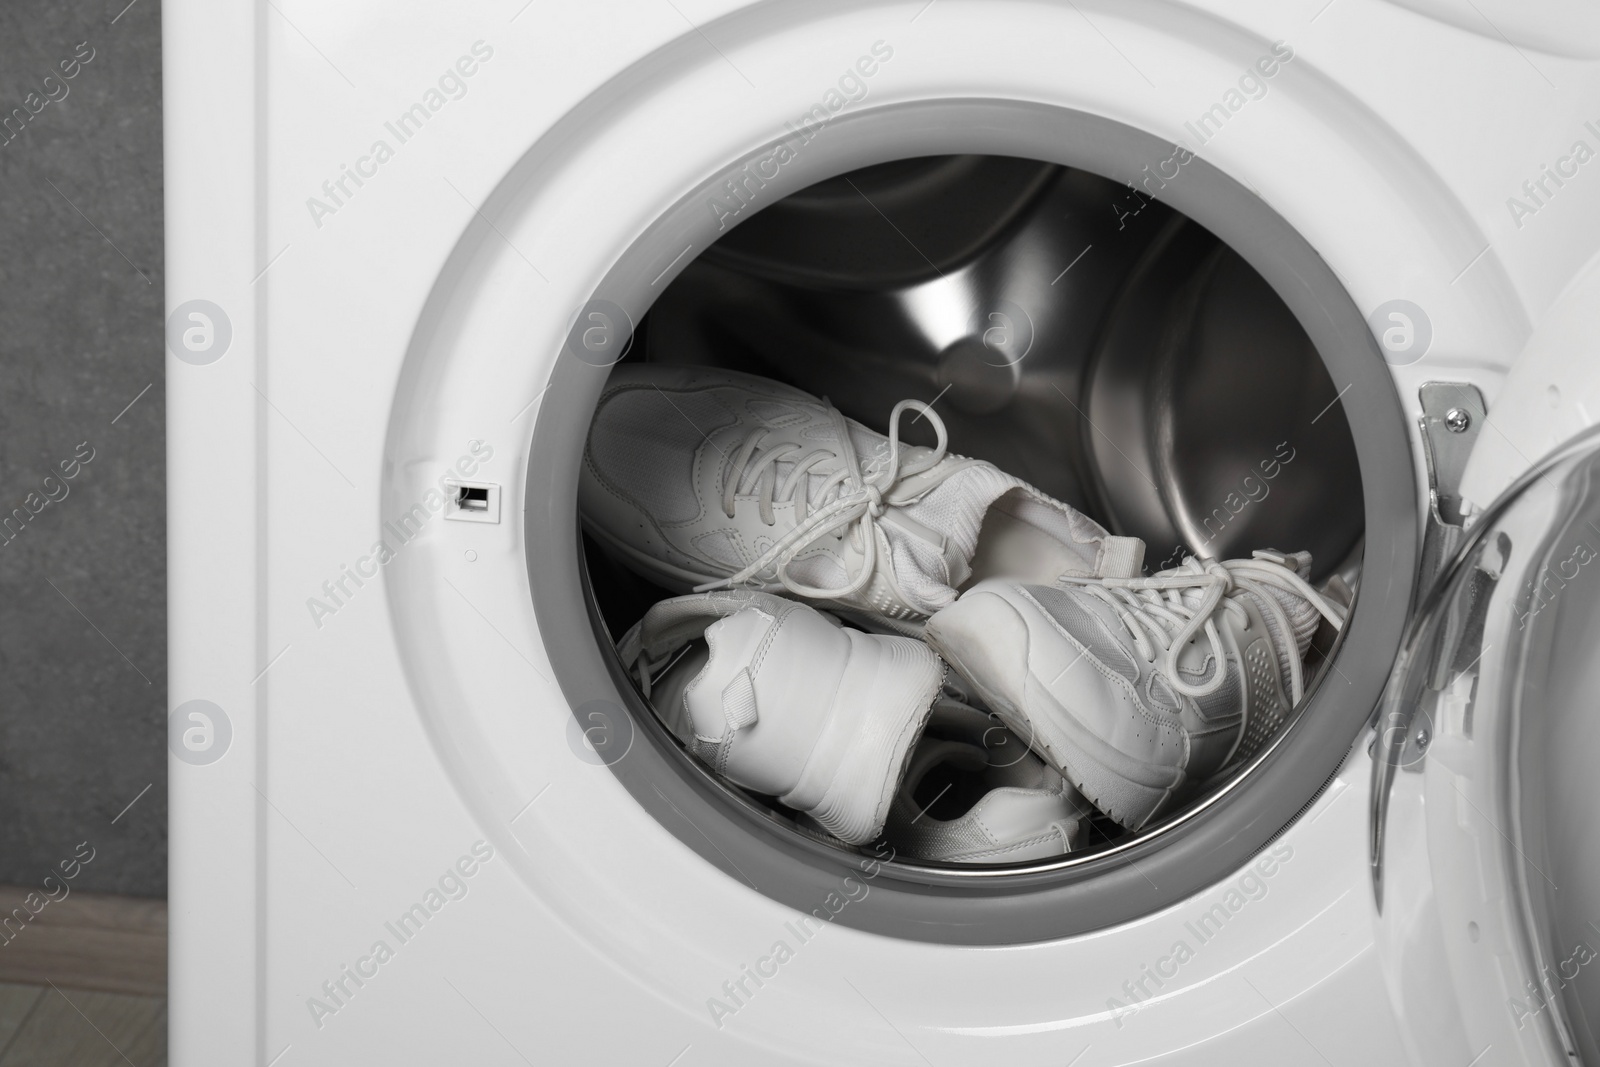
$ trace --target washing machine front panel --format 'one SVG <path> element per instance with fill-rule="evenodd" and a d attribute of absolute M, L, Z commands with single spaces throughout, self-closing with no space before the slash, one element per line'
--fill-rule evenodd
<path fill-rule="evenodd" d="M 1176 906 L 1095 935 L 994 949 L 886 938 L 831 921 L 738 1002 L 724 987 L 770 958 L 798 913 L 743 885 L 645 812 L 577 731 L 531 604 L 523 544 L 530 438 L 572 319 L 614 267 L 686 193 L 787 131 L 881 40 L 893 49 L 849 114 L 960 99 L 1015 102 L 1098 115 L 1173 143 L 1281 39 L 1296 57 L 1197 152 L 1268 203 L 1338 274 L 1363 314 L 1400 297 L 1426 307 L 1434 339 L 1426 360 L 1392 370 L 1404 405 L 1424 375 L 1446 374 L 1493 388 L 1528 319 L 1523 307 L 1554 296 L 1543 270 L 1480 241 L 1504 206 L 1461 139 L 1486 120 L 1514 158 L 1534 134 L 1500 116 L 1520 86 L 1451 130 L 1387 81 L 1407 76 L 1483 101 L 1482 62 L 1506 62 L 1502 45 L 1437 48 L 1445 29 L 1378 4 L 1344 3 L 1318 17 L 1244 5 L 1222 15 L 1185 6 L 1009 3 L 704 5 L 412 8 L 177 3 L 168 4 L 172 304 L 206 298 L 228 310 L 234 347 L 210 366 L 173 356 L 174 635 L 174 667 L 174 702 L 227 695 L 235 746 L 212 765 L 173 761 L 174 915 L 206 915 L 204 932 L 175 920 L 173 1062 L 484 1059 L 836 1062 L 841 1046 L 885 1062 L 988 1062 L 999 1048 L 1024 1060 L 1102 1062 L 1303 1056 L 1305 1037 L 1335 1056 L 1395 1063 L 1397 1034 L 1381 1002 L 1363 877 L 1365 758 L 1358 752 L 1281 841 L 1292 852 L 1267 875 L 1242 868 Z M 442 477 L 490 482 L 501 491 L 500 523 L 451 522 L 427 506 Z M 1380 39 L 1438 58 L 1402 74 L 1363 59 L 1374 26 Z M 1321 1028 L 1323 1001 L 1359 1005 L 1371 1026 Z M 1219 905 L 1236 919 L 1202 946 L 1185 930 Z M 419 933 L 400 919 L 436 889 L 442 901 Z M 801 153 L 791 181 L 830 176 L 822 153 Z M 404 140 L 386 128 L 419 103 L 430 113 Z M 430 514 L 417 531 L 385 532 L 420 503 Z M 215 218 L 251 221 L 220 240 Z M 676 251 L 645 282 L 672 280 Z M 1180 939 L 1195 948 L 1168 978 Z"/>
<path fill-rule="evenodd" d="M 450 344 L 452 354 L 468 352 L 491 354 L 503 350 L 512 333 L 527 328 L 522 322 L 514 328 L 505 325 L 503 333 L 495 334 L 493 325 L 497 318 L 503 321 L 507 317 L 492 306 L 493 295 L 482 300 L 475 300 L 469 311 L 453 311 L 448 314 L 452 321 L 461 323 L 463 331 L 473 331 L 467 340 L 453 340 Z M 581 159 L 574 159 L 568 164 L 573 172 L 584 175 L 584 182 L 574 182 L 569 190 L 565 176 L 558 173 L 549 180 L 563 191 L 560 196 L 551 196 L 550 201 L 565 206 L 573 216 L 592 219 L 594 212 L 571 211 L 573 204 L 607 202 L 616 194 L 614 189 L 593 187 L 595 170 Z M 681 245 L 669 246 L 664 242 L 654 250 L 656 254 L 649 264 L 629 264 L 641 288 L 660 286 L 670 279 L 672 268 L 690 249 Z M 597 277 L 586 287 L 574 287 L 569 290 L 570 304 L 566 314 L 545 327 L 546 345 L 558 352 L 567 337 L 571 322 L 577 317 L 577 311 L 598 291 L 602 293 L 615 292 L 602 287 Z M 528 224 L 518 227 L 510 221 L 516 217 L 511 206 L 514 187 L 508 183 L 508 203 L 493 215 L 513 244 L 518 243 L 518 234 L 548 233 L 550 227 L 558 227 L 563 224 L 561 219 L 546 219 L 543 226 Z M 641 116 L 636 125 L 630 124 L 617 139 L 617 144 L 627 144 L 648 136 L 650 130 L 659 128 L 659 121 L 651 121 L 653 116 Z M 619 256 L 637 238 L 619 224 L 610 231 L 616 238 L 615 254 Z M 879 939 L 867 939 L 862 942 L 850 942 L 869 946 L 870 957 L 880 965 L 888 950 Z M 1033 1027 L 1046 1033 L 1061 1027 L 1062 1022 L 1059 1011 L 1049 1011 L 1040 1015 L 1047 1022 Z M 547 383 L 536 375 L 530 375 L 526 388 L 520 391 L 520 396 L 536 397 Z M 661 195 L 659 211 L 664 212 L 675 203 L 668 197 L 678 193 L 664 180 L 660 185 Z M 814 172 L 793 177 L 793 186 L 805 185 L 805 179 L 827 177 L 832 168 L 820 168 Z M 940 1002 L 936 1010 L 930 1002 L 923 1002 L 922 1011 L 932 1015 L 946 1014 L 956 1006 Z M 601 245 L 601 236 L 596 225 L 587 225 L 582 238 L 592 245 Z M 451 280 L 451 289 L 464 293 L 476 293 L 484 288 L 481 279 L 470 286 L 460 285 Z M 595 162 L 615 152 L 616 147 L 595 149 Z M 669 98 L 661 102 L 662 113 L 670 113 L 678 102 Z M 1028 951 L 1035 960 L 1048 951 L 1048 946 L 1038 946 Z M 1026 1033 L 1032 1024 L 1012 1024 L 1012 1033 Z M 1104 1001 L 1109 1000 L 1109 996 L 1095 1003 L 1096 1011 L 1103 1017 L 1107 1011 Z M 847 127 L 841 124 L 830 128 L 829 135 L 848 133 Z M 431 392 L 435 382 L 448 389 L 449 385 L 441 374 L 428 385 Z M 497 249 L 495 254 L 509 266 L 511 253 Z M 894 951 L 926 954 L 927 950 L 912 946 Z M 931 139 L 924 151 L 950 146 Z M 654 222 L 647 213 L 643 219 L 627 220 L 640 227 L 647 221 Z M 713 171 L 712 178 L 728 173 L 726 165 Z M 623 761 L 634 758 L 634 750 L 624 748 Z M 1021 958 L 1020 951 L 1007 957 L 1011 965 Z M 914 1017 L 919 1012 L 915 1003 L 905 1006 Z M 816 995 L 824 1002 L 830 994 L 825 989 Z M 1163 947 L 1162 956 L 1170 955 L 1172 947 L 1170 943 Z M 802 154 L 795 165 L 806 166 L 807 158 Z M 692 205 L 697 212 L 704 207 L 703 199 Z M 474 761 L 475 772 L 480 773 L 484 762 Z M 1257 1009 L 1250 1009 L 1249 1018 L 1258 1019 Z M 922 973 L 927 973 L 927 965 L 918 958 Z M 636 182 L 633 193 L 637 196 L 643 191 Z M 723 923 L 727 922 L 726 908 L 721 913 Z M 1063 973 L 1057 969 L 1044 966 L 1043 970 Z M 462 375 L 462 380 L 469 380 L 477 375 Z M 708 1010 L 704 1004 L 694 1006 L 698 1010 Z M 530 496 L 530 500 L 544 500 L 542 496 Z M 536 447 L 534 454 L 536 463 L 540 454 Z M 575 372 L 582 373 L 584 368 L 573 367 Z M 562 474 L 558 472 L 559 476 L 570 478 L 570 472 Z M 440 689 L 451 689 L 449 685 L 441 684 Z M 505 751 L 504 746 L 495 746 L 497 751 Z M 1077 959 L 1080 968 L 1083 960 L 1081 954 Z M 519 194 L 531 200 L 533 194 Z M 818 900 L 825 896 L 825 892 L 819 891 Z M 1374 1033 L 1381 1035 L 1385 1033 L 1381 1028 Z M 692 835 L 691 831 L 684 834 L 687 840 Z M 932 959 L 945 958 L 936 953 Z M 451 405 L 445 404 L 439 408 L 446 409 Z M 642 832 L 649 832 L 647 823 Z M 663 159 L 663 167 L 670 162 Z M 869 162 L 865 157 L 858 162 Z M 489 753 L 484 758 L 493 758 Z"/>

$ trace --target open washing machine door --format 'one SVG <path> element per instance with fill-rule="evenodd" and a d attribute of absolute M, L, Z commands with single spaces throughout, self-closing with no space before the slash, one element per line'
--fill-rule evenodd
<path fill-rule="evenodd" d="M 1600 744 L 1595 698 L 1600 686 L 1600 432 L 1590 425 L 1600 375 L 1592 353 L 1600 272 L 1592 261 L 1536 330 L 1493 406 L 1463 476 L 1464 492 L 1495 501 L 1466 519 L 1465 541 L 1419 609 L 1385 698 L 1373 784 L 1373 877 L 1388 978 L 1418 1064 L 1474 1063 L 1494 1049 L 1492 1063 L 1600 1063 L 1600 838 L 1593 830 L 1600 789 L 1593 763 Z"/>

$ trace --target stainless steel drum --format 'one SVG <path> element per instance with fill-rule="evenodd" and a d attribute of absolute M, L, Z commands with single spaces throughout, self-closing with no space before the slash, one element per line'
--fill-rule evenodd
<path fill-rule="evenodd" d="M 1158 568 L 1181 548 L 1226 558 L 1260 547 L 1312 550 L 1320 572 L 1362 577 L 1350 622 L 1276 738 L 1183 809 L 1135 835 L 1106 831 L 1079 850 L 1054 860 L 984 865 L 890 861 L 848 924 L 897 937 L 970 944 L 1020 943 L 1103 928 L 1165 907 L 1227 874 L 1273 840 L 1332 780 L 1373 711 L 1409 608 L 1419 528 L 1408 424 L 1366 320 L 1314 248 L 1264 201 L 1198 157 L 1159 191 L 1126 185 L 1174 151 L 1155 137 L 1100 117 L 1006 102 L 950 101 L 843 117 L 807 158 L 826 179 L 770 197 L 731 227 L 705 205 L 745 163 L 709 176 L 652 225 L 600 280 L 591 301 L 632 336 L 626 359 L 721 366 L 774 378 L 830 400 L 848 416 L 881 428 L 900 399 L 929 401 L 947 422 L 953 450 L 987 459 L 1150 545 L 1145 564 Z M 685 754 L 618 663 L 613 641 L 663 594 L 578 535 L 574 480 L 608 362 L 576 353 L 560 361 L 534 427 L 525 516 L 530 586 L 553 670 L 570 704 L 617 726 L 597 754 L 641 805 L 706 861 L 781 901 L 799 900 L 852 868 L 857 856 L 802 832 L 776 805 L 731 787 Z M 663 290 L 662 264 L 696 253 Z M 1385 552 L 1364 559 L 1361 538 L 1369 527 Z M 986 154 L 929 156 L 927 146 Z M 1321 684 L 1323 671 L 1339 671 L 1340 686 Z"/>
<path fill-rule="evenodd" d="M 933 401 L 949 426 L 953 450 L 985 458 L 1147 543 L 1151 568 L 1177 562 L 1184 551 L 1226 559 L 1263 547 L 1312 551 L 1319 577 L 1346 559 L 1362 535 L 1362 500 L 1354 448 L 1324 364 L 1296 320 L 1261 277 L 1206 230 L 1128 187 L 1073 169 L 1006 157 L 957 156 L 895 162 L 832 179 L 790 196 L 729 233 L 682 273 L 649 313 L 642 348 L 651 360 L 725 366 L 779 379 L 832 400 L 846 415 L 882 428 L 894 403 L 907 397 Z"/>

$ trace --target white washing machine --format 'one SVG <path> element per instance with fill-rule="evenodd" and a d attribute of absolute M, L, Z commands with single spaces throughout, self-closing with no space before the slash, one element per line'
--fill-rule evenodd
<path fill-rule="evenodd" d="M 1584 647 L 1529 635 L 1586 635 L 1590 424 L 1600 382 L 1589 355 L 1600 318 L 1600 16 L 1586 5 L 1318 0 L 1304 4 L 1065 0 L 478 2 L 452 5 L 171 0 L 166 6 L 171 686 L 171 1058 L 176 1065 L 488 1062 L 706 1064 L 1552 1063 L 1595 1054 L 1584 1008 L 1600 916 L 1583 760 L 1600 747 L 1583 714 Z M 579 535 L 574 495 L 584 432 L 610 366 L 620 359 L 717 362 L 787 378 L 870 420 L 903 396 L 939 404 L 957 448 L 992 457 L 1152 547 L 1315 547 L 1321 570 L 1357 584 L 1352 617 L 1291 721 L 1248 765 L 1162 824 L 1044 863 L 959 868 L 831 847 L 702 771 L 671 741 L 621 671 L 609 643 L 634 594 Z"/>

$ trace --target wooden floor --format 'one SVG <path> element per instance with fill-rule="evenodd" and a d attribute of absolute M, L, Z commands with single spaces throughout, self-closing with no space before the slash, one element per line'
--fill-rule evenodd
<path fill-rule="evenodd" d="M 160 902 L 74 892 L 58 902 L 47 903 L 23 923 L 13 922 L 0 937 L 0 1067 L 166 1067 L 166 907 Z M 0 886 L 0 919 L 32 913 L 24 904 L 29 888 Z"/>
<path fill-rule="evenodd" d="M 6 983 L 0 985 L 0 1067 L 127 1067 L 163 1067 L 166 1063 L 166 998 Z"/>

